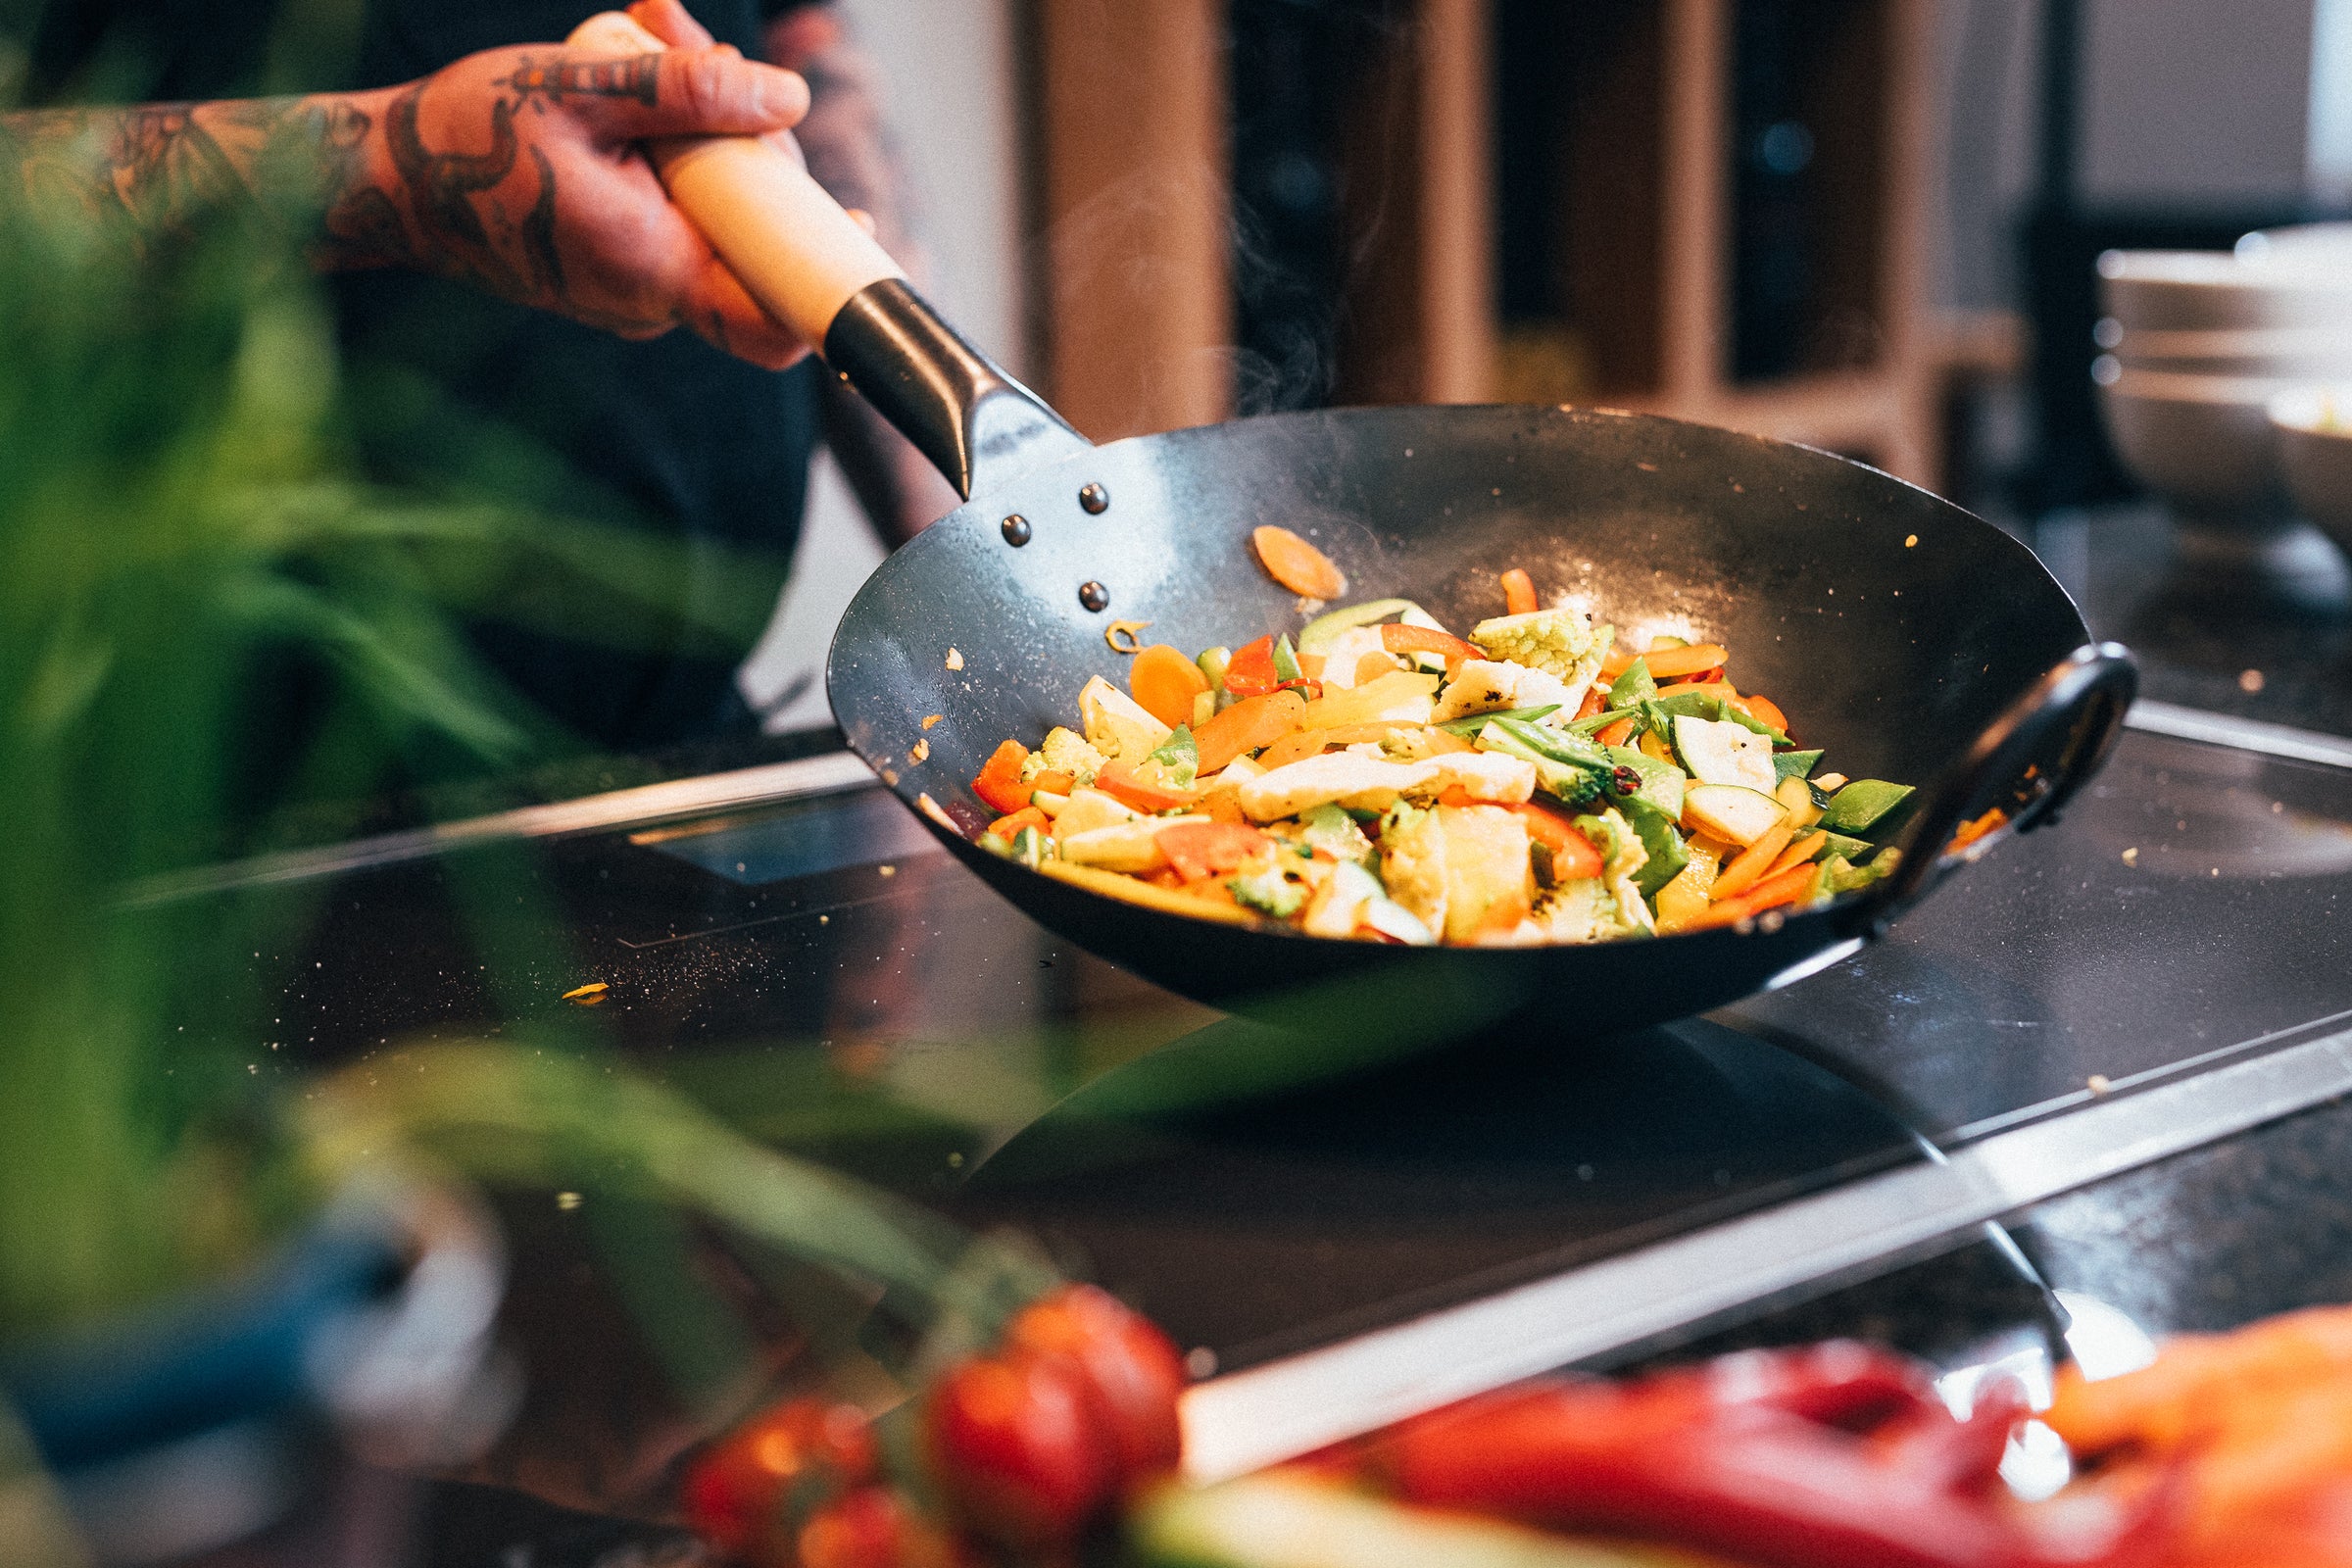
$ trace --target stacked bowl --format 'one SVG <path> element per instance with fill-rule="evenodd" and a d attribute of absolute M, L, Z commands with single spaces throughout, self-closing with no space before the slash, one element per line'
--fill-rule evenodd
<path fill-rule="evenodd" d="M 2202 524 L 2260 531 L 2277 525 L 2287 486 L 2299 511 L 2352 548 L 2352 223 L 2329 223 L 2250 233 L 2233 252 L 2109 251 L 2098 262 L 2105 317 L 2096 329 L 2102 354 L 2092 368 L 2118 454 L 2142 482 Z"/>

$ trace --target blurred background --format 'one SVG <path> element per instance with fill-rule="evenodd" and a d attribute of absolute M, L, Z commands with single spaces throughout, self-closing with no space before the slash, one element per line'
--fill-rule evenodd
<path fill-rule="evenodd" d="M 2095 257 L 2112 246 L 2229 247 L 2247 230 L 2342 213 L 2352 188 L 2352 9 L 2338 0 L 844 0 L 882 72 L 943 305 L 1098 440 L 1276 408 L 1389 401 L 1565 400 L 1651 410 L 1821 445 L 1871 462 L 2015 524 L 2137 493 L 2094 404 Z M 779 722 L 822 722 L 810 654 L 878 554 L 836 476 L 819 467 L 809 551 L 745 682 L 761 695 L 804 686 Z"/>

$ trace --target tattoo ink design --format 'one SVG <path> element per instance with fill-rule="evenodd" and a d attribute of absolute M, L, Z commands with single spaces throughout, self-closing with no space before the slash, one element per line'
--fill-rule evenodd
<path fill-rule="evenodd" d="M 492 104 L 490 149 L 482 154 L 433 153 L 424 146 L 418 127 L 419 86 L 395 98 L 386 115 L 387 145 L 393 162 L 412 198 L 416 220 L 428 239 L 443 242 L 427 248 L 472 255 L 487 282 L 510 297 L 521 297 L 524 283 L 495 250 L 470 198 L 498 186 L 513 172 L 519 150 L 511 102 L 501 99 Z"/>
<path fill-rule="evenodd" d="M 534 143 L 529 150 L 539 176 L 539 193 L 520 226 L 525 253 L 540 273 L 539 284 L 551 298 L 562 299 L 564 294 L 564 278 L 557 241 L 556 172 L 546 153 Z"/>
<path fill-rule="evenodd" d="M 517 104 L 529 104 L 542 109 L 572 96 L 629 97 L 649 107 L 658 103 L 660 55 L 648 54 L 629 58 L 585 60 L 564 57 L 546 61 L 526 55 L 519 58 L 510 75 L 496 79 L 495 84 L 512 88 Z"/>
<path fill-rule="evenodd" d="M 108 168 L 122 206 L 139 228 L 152 232 L 177 231 L 198 214 L 245 195 L 246 187 L 218 142 L 191 117 L 189 104 L 137 107 L 122 113 L 110 142 Z"/>

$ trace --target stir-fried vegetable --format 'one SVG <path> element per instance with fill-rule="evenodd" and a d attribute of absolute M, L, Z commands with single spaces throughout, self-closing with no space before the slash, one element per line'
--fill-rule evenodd
<path fill-rule="evenodd" d="M 1780 706 L 1735 685 L 1735 652 L 1720 643 L 1652 636 L 1636 650 L 1574 605 L 1542 606 L 1532 578 L 1517 568 L 1501 575 L 1505 612 L 1455 636 L 1410 600 L 1392 597 L 1340 608 L 1195 657 L 1164 643 L 1134 652 L 1125 690 L 1098 675 L 1077 694 L 1079 728 L 1053 728 L 1036 754 L 1007 739 L 972 785 L 1001 817 L 977 838 L 983 848 L 1130 902 L 1230 921 L 1281 922 L 1306 935 L 1409 943 L 1502 945 L 1583 942 L 1739 925 L 1866 889 L 1895 864 L 1883 837 L 1902 822 L 1911 789 L 1880 780 L 1813 777 L 1824 754 L 1795 748 Z M 1268 526 L 1253 541 L 1270 575 L 1307 598 L 1326 598 L 1339 569 L 1297 536 Z"/>

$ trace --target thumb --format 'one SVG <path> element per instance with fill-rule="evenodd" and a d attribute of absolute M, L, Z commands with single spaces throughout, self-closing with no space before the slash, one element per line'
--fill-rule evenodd
<path fill-rule="evenodd" d="M 617 141 L 682 135 L 761 134 L 790 127 L 804 117 L 809 104 L 808 86 L 797 74 L 745 59 L 731 48 L 712 46 L 678 48 L 622 59 L 572 56 L 579 65 L 612 80 L 611 89 L 565 94 L 565 106 L 589 129 Z"/>

